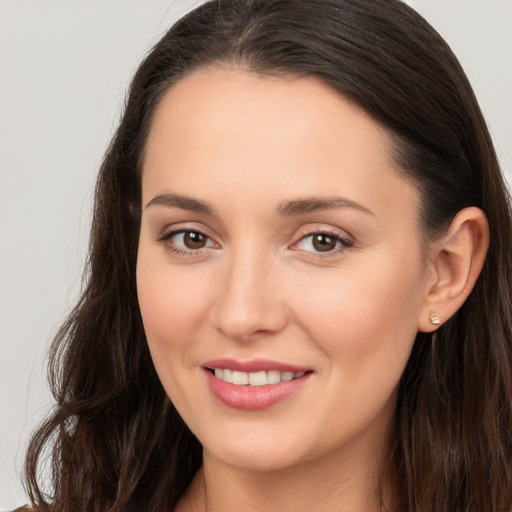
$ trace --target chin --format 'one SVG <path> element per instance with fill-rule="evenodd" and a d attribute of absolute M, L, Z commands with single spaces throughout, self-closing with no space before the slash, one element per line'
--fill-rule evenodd
<path fill-rule="evenodd" d="M 218 460 L 222 464 L 241 470 L 256 472 L 271 472 L 280 471 L 301 465 L 316 458 L 321 458 L 326 449 L 307 438 L 315 438 L 296 428 L 293 433 L 302 435 L 290 435 L 290 429 L 281 429 L 277 427 L 265 429 L 261 424 L 255 424 L 252 429 L 247 427 L 244 435 L 235 435 L 231 432 L 222 439 L 218 436 L 205 438 L 203 445 L 206 457 Z"/>
<path fill-rule="evenodd" d="M 230 446 L 230 450 L 219 453 L 212 453 L 205 450 L 205 457 L 210 457 L 216 459 L 221 463 L 234 469 L 250 472 L 255 472 L 266 473 L 286 470 L 300 464 L 301 460 L 298 460 L 297 453 L 287 453 L 274 448 L 266 450 L 260 448 L 246 449 L 236 450 L 234 446 Z"/>

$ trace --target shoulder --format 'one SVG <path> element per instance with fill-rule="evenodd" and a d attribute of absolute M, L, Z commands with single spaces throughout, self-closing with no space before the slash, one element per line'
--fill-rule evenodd
<path fill-rule="evenodd" d="M 29 507 L 27 506 L 23 506 L 18 508 L 11 512 L 30 512 L 33 510 Z"/>

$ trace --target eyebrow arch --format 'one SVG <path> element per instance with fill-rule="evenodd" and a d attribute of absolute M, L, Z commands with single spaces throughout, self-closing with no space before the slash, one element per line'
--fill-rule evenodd
<path fill-rule="evenodd" d="M 190 197 L 171 193 L 158 195 L 153 198 L 147 203 L 146 208 L 153 206 L 175 207 L 197 213 L 200 213 L 209 215 L 213 215 L 214 212 L 211 206 L 204 202 Z"/>
<path fill-rule="evenodd" d="M 296 216 L 309 213 L 331 209 L 346 207 L 353 208 L 368 214 L 374 216 L 373 212 L 356 202 L 337 196 L 330 197 L 314 197 L 289 201 L 279 205 L 277 211 L 280 216 Z M 212 207 L 205 202 L 190 197 L 172 193 L 158 195 L 153 198 L 147 203 L 146 208 L 153 206 L 175 207 L 197 213 L 209 215 L 213 215 L 214 211 Z"/>
<path fill-rule="evenodd" d="M 374 213 L 365 207 L 358 203 L 339 196 L 334 196 L 330 197 L 313 197 L 290 201 L 279 205 L 278 210 L 279 215 L 284 216 L 293 216 L 311 213 L 326 210 L 345 207 L 353 208 L 367 214 L 374 216 L 376 215 Z"/>

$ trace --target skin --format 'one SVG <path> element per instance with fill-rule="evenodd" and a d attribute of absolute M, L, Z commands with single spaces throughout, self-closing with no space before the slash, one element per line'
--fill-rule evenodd
<path fill-rule="evenodd" d="M 299 511 L 304 510 L 357 512 L 380 510 L 374 484 L 381 462 L 385 464 L 392 429 L 397 387 L 418 330 L 434 330 L 428 319 L 435 298 L 443 297 L 436 284 L 442 274 L 453 286 L 452 261 L 434 260 L 435 250 L 422 244 L 418 215 L 419 195 L 413 184 L 397 173 L 387 132 L 363 111 L 313 78 L 274 78 L 236 69 L 217 67 L 193 72 L 171 88 L 160 103 L 149 136 L 142 177 L 143 206 L 137 272 L 139 301 L 150 350 L 164 388 L 186 422 L 204 447 L 204 465 L 176 510 Z M 298 392 L 272 407 L 256 411 L 237 410 L 220 403 L 207 387 L 203 365 L 208 360 L 227 357 L 237 360 L 269 359 L 311 369 L 313 373 Z M 337 196 L 347 204 L 308 212 L 282 212 L 284 203 Z M 188 248 L 182 234 L 168 235 L 181 230 L 200 232 L 207 236 L 204 248 Z M 345 239 L 323 253 L 312 242 L 315 232 Z M 212 211 L 190 211 L 190 204 L 168 200 L 170 193 L 207 203 Z M 472 232 L 465 217 L 456 232 Z M 391 482 L 384 482 L 385 493 L 392 493 Z"/>

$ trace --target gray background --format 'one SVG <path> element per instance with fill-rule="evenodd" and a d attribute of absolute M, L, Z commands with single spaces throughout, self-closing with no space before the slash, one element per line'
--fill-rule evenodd
<path fill-rule="evenodd" d="M 181 0 L 0 0 L 0 510 L 7 510 L 27 500 L 18 479 L 28 434 L 52 404 L 45 381 L 45 352 L 52 337 L 77 295 L 87 240 L 94 178 L 105 148 L 118 120 L 127 83 L 146 51 L 174 20 L 200 1 Z M 510 141 L 512 130 L 512 0 L 409 0 L 411 4 L 433 24 L 449 42 L 468 73 L 489 123 L 508 179 L 512 182 L 512 149 Z"/>

